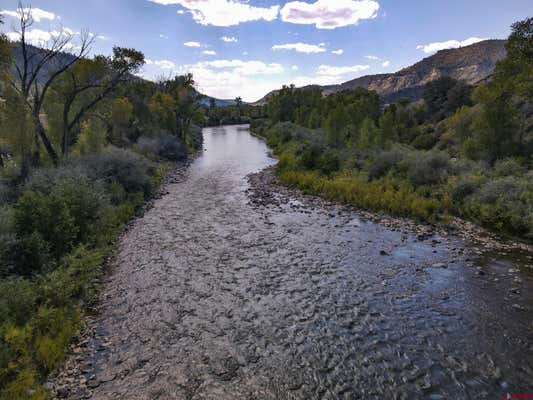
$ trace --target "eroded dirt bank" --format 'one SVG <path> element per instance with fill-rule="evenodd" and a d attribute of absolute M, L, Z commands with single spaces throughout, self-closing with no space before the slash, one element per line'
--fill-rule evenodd
<path fill-rule="evenodd" d="M 348 399 L 365 398 L 484 399 L 501 398 L 503 392 L 533 393 L 533 279 L 526 266 L 533 263 L 529 254 L 503 254 L 482 249 L 456 236 L 383 221 L 376 223 L 351 209 L 315 199 L 302 197 L 276 186 L 269 171 L 250 176 L 249 183 L 246 176 L 273 164 L 263 143 L 240 126 L 205 130 L 205 154 L 194 161 L 183 179 L 167 185 L 166 195 L 155 201 L 153 208 L 136 221 L 120 243 L 115 263 L 104 287 L 100 312 L 91 325 L 90 335 L 74 348 L 74 355 L 53 385 L 59 397 L 105 399 Z"/>

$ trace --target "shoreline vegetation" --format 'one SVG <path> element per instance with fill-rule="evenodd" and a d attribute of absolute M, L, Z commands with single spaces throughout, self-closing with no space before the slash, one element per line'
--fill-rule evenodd
<path fill-rule="evenodd" d="M 26 42 L 24 31 L 33 24 L 31 9 L 19 8 L 21 40 L 13 43 L 0 34 L 0 400 L 45 400 L 51 395 L 43 385 L 48 375 L 62 366 L 71 341 L 78 335 L 86 313 L 97 305 L 99 285 L 108 259 L 127 224 L 149 204 L 174 166 L 181 165 L 203 146 L 201 128 L 206 122 L 206 111 L 191 74 L 151 83 L 135 77 L 145 61 L 142 53 L 134 49 L 115 47 L 111 56 L 100 55 L 88 58 L 94 36 L 87 34 L 74 36 L 66 32 L 51 39 L 46 48 L 35 47 Z"/>
<path fill-rule="evenodd" d="M 470 221 L 501 235 L 531 243 L 533 239 L 533 118 L 531 111 L 533 100 L 533 52 L 532 48 L 533 18 L 513 24 L 513 31 L 506 45 L 508 56 L 498 64 L 491 79 L 475 87 L 444 77 L 426 85 L 423 102 L 413 104 L 403 101 L 383 107 L 377 93 L 360 88 L 323 97 L 319 89 L 297 89 L 287 86 L 268 99 L 267 110 L 268 118 L 252 120 L 251 127 L 252 132 L 265 138 L 279 160 L 275 173 L 281 183 L 300 188 L 303 192 L 347 203 L 363 209 L 385 212 L 393 216 L 410 217 L 429 223 L 447 222 L 453 215 Z"/>

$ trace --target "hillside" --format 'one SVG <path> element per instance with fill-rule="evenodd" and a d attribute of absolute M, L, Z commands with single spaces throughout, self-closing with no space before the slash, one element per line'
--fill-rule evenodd
<path fill-rule="evenodd" d="M 325 95 L 345 90 L 353 89 L 360 87 L 376 91 L 383 99 L 387 103 L 396 101 L 401 98 L 407 98 L 414 101 L 420 99 L 425 84 L 443 76 L 449 76 L 455 79 L 463 80 L 470 84 L 476 83 L 488 77 L 493 71 L 497 61 L 505 57 L 505 40 L 487 40 L 472 45 L 456 49 L 443 50 L 395 73 L 387 74 L 368 75 L 336 85 L 321 86 Z M 263 104 L 273 91 L 254 104 Z"/>

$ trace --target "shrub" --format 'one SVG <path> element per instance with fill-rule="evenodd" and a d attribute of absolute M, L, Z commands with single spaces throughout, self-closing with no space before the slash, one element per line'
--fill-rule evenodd
<path fill-rule="evenodd" d="M 482 186 L 474 195 L 470 197 L 462 209 L 463 213 L 469 217 L 479 221 L 482 225 L 487 226 L 500 232 L 520 236 L 527 236 L 531 237 L 533 233 L 533 186 L 528 178 L 520 179 L 513 177 L 505 177 L 489 181 Z"/>
<path fill-rule="evenodd" d="M 502 177 L 516 175 L 520 175 L 526 172 L 526 168 L 515 158 L 507 158 L 496 161 L 493 167 L 494 175 L 498 177 Z"/>
<path fill-rule="evenodd" d="M 480 185 L 478 181 L 469 178 L 458 181 L 453 188 L 452 193 L 452 199 L 455 204 L 461 204 L 467 198 L 473 194 L 479 189 Z"/>
<path fill-rule="evenodd" d="M 17 274 L 26 275 L 47 270 L 50 262 L 58 260 L 79 243 L 90 241 L 98 230 L 98 224 L 102 211 L 108 204 L 104 193 L 95 185 L 86 178 L 77 182 L 61 176 L 52 187 L 53 180 L 34 178 L 28 186 L 40 191 L 32 190 L 25 191 L 14 206 L 13 221 L 14 232 L 17 240 L 12 250 Z M 42 175 L 48 177 L 51 175 Z"/>
<path fill-rule="evenodd" d="M 327 174 L 325 175 L 330 175 L 336 172 L 340 169 L 340 159 L 337 151 L 330 149 L 323 153 L 319 160 L 319 167 L 322 173 Z"/>
<path fill-rule="evenodd" d="M 378 154 L 374 159 L 368 168 L 369 178 L 374 179 L 380 178 L 386 175 L 391 171 L 395 171 L 403 160 L 405 156 L 403 152 L 399 150 L 392 150 L 390 151 L 385 151 Z"/>
<path fill-rule="evenodd" d="M 162 159 L 172 161 L 176 161 L 185 160 L 187 157 L 187 151 L 183 142 L 174 136 L 168 135 L 164 135 L 154 138 L 140 137 L 135 148 L 145 157 L 153 159 Z"/>
<path fill-rule="evenodd" d="M 405 160 L 405 164 L 408 179 L 416 186 L 431 185 L 442 183 L 448 174 L 449 166 L 449 157 L 443 152 L 414 152 Z"/>
<path fill-rule="evenodd" d="M 110 147 L 100 154 L 83 159 L 82 163 L 85 167 L 90 177 L 95 180 L 102 180 L 108 184 L 120 184 L 127 193 L 143 192 L 146 197 L 152 192 L 152 184 L 150 178 L 150 172 L 154 170 L 153 164 L 145 158 L 129 150 L 127 150 Z"/>

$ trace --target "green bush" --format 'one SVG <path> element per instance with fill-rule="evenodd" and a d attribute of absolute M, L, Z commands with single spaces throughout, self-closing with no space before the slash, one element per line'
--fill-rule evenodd
<path fill-rule="evenodd" d="M 33 181 L 31 187 L 45 191 L 26 190 L 14 206 L 13 225 L 17 241 L 13 249 L 12 258 L 15 264 L 15 272 L 22 275 L 28 275 L 45 271 L 51 267 L 51 263 L 56 262 L 78 244 L 90 241 L 99 229 L 98 223 L 103 209 L 108 205 L 106 195 L 87 179 L 75 182 L 63 177 L 51 188 L 47 184 L 38 184 L 39 180 Z"/>
<path fill-rule="evenodd" d="M 155 172 L 155 167 L 150 161 L 140 155 L 128 150 L 111 147 L 100 154 L 88 157 L 80 161 L 91 178 L 97 181 L 102 180 L 109 185 L 116 184 L 120 184 L 127 193 L 143 192 L 146 197 L 153 191 L 153 186 L 149 175 Z"/>
<path fill-rule="evenodd" d="M 448 175 L 449 167 L 449 157 L 443 152 L 434 152 L 414 152 L 409 155 L 404 162 L 404 165 L 406 169 L 407 176 L 411 183 L 416 186 L 441 184 Z"/>
<path fill-rule="evenodd" d="M 396 149 L 394 150 L 380 152 L 372 161 L 368 168 L 369 178 L 374 179 L 380 178 L 386 176 L 389 172 L 393 171 L 397 171 L 400 164 L 404 159 L 406 155 L 401 151 Z"/>
<path fill-rule="evenodd" d="M 139 138 L 136 145 L 137 151 L 147 158 L 156 160 L 161 159 L 171 161 L 179 161 L 187 159 L 187 150 L 185 144 L 179 139 L 174 136 L 168 135 L 160 135 L 162 136 L 152 138 L 144 137 Z"/>

